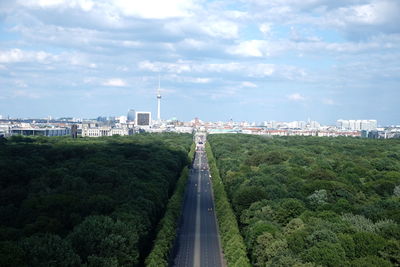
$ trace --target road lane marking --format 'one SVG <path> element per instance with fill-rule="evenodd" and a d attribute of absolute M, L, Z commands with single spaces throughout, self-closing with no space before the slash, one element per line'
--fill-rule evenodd
<path fill-rule="evenodd" d="M 194 267 L 200 267 L 200 230 L 201 232 L 200 223 L 200 203 L 201 193 L 200 195 L 201 189 L 201 172 L 199 171 L 198 173 L 197 199 L 196 214 L 195 236 L 194 257 Z M 200 171 L 201 167 L 201 156 L 200 154 L 199 161 L 199 169 Z"/>

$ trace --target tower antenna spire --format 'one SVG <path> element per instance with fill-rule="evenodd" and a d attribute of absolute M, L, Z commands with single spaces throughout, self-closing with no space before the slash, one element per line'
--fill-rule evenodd
<path fill-rule="evenodd" d="M 158 76 L 158 95 L 160 95 L 160 73 Z"/>

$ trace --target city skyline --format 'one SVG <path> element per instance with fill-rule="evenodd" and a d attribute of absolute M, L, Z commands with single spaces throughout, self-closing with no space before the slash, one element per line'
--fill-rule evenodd
<path fill-rule="evenodd" d="M 129 109 L 144 110 L 157 114 L 156 100 L 158 76 L 162 83 L 162 119 L 176 118 L 185 121 L 198 117 L 206 121 L 263 121 L 267 120 L 286 121 L 305 120 L 309 117 L 324 124 L 333 124 L 339 119 L 376 119 L 382 125 L 400 124 L 398 113 L 400 71 L 400 22 L 396 16 L 400 11 L 400 3 L 394 0 L 310 1 L 287 0 L 283 1 L 216 1 L 176 0 L 167 2 L 151 0 L 144 3 L 123 1 L 59 0 L 33 0 L 29 1 L 1 1 L 0 6 L 0 115 L 15 117 L 61 117 L 65 116 L 86 117 L 125 115 Z"/>

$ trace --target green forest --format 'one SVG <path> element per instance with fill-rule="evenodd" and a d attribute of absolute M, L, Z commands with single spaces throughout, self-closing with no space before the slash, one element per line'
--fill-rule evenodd
<path fill-rule="evenodd" d="M 211 146 L 229 201 L 233 208 L 252 266 L 349 266 L 359 267 L 372 266 L 400 266 L 400 139 L 372 140 L 355 138 L 287 137 L 272 137 L 224 134 L 226 135 L 209 135 L 208 140 Z"/>
<path fill-rule="evenodd" d="M 152 247 L 157 225 L 164 214 L 168 200 L 173 193 L 181 172 L 190 162 L 188 155 L 192 142 L 192 134 L 139 134 L 127 137 L 84 138 L 74 139 L 63 137 L 46 138 L 42 137 L 31 138 L 18 136 L 0 140 L 0 266 L 140 266 Z"/>

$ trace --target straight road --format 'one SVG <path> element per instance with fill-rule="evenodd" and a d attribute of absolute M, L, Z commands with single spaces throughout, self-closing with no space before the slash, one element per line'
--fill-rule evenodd
<path fill-rule="evenodd" d="M 181 220 L 181 225 L 179 230 L 175 249 L 176 253 L 172 266 L 184 267 L 217 267 L 222 266 L 222 254 L 219 242 L 219 237 L 218 233 L 213 201 L 208 163 L 205 151 L 203 150 L 203 146 L 198 146 L 195 156 L 195 159 L 189 176 L 183 208 L 183 212 Z"/>

